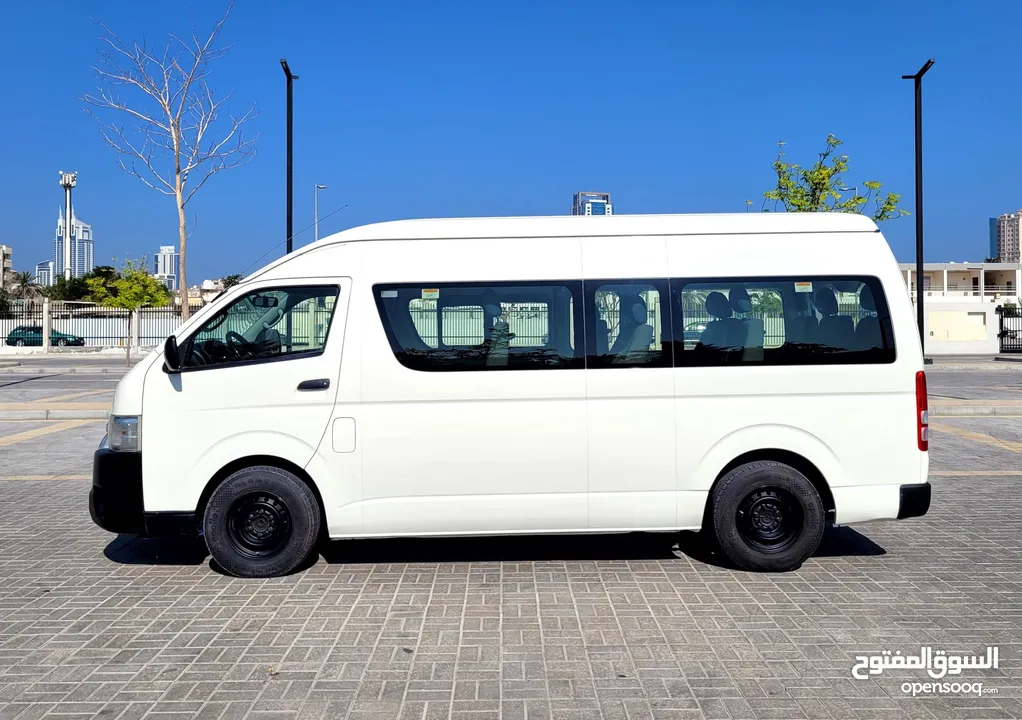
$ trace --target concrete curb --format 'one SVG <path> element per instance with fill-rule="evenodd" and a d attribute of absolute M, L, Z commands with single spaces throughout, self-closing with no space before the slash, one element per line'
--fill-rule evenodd
<path fill-rule="evenodd" d="M 79 366 L 65 367 L 53 367 L 43 368 L 37 367 L 15 366 L 8 367 L 0 366 L 0 374 L 32 375 L 93 374 L 125 374 L 129 368 L 121 367 L 83 367 Z"/>
<path fill-rule="evenodd" d="M 38 421 L 53 420 L 106 420 L 109 416 L 110 410 L 96 410 L 85 409 L 81 410 L 10 410 L 0 411 L 0 422 L 12 420 L 34 420 Z"/>
<path fill-rule="evenodd" d="M 976 416 L 1022 416 L 1022 406 L 1015 405 L 930 405 L 929 409 L 929 415 L 935 417 L 957 416 L 961 417 Z"/>

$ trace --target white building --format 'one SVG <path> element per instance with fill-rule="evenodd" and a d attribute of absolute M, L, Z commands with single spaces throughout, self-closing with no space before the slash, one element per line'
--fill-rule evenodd
<path fill-rule="evenodd" d="M 77 219 L 72 208 L 71 229 L 71 276 L 76 278 L 85 276 L 94 269 L 94 245 L 91 226 Z M 54 244 L 54 263 L 56 276 L 63 276 L 64 270 L 63 240 L 64 230 L 64 224 L 63 211 L 58 212 L 58 222 Z"/>
<path fill-rule="evenodd" d="M 927 302 L 934 301 L 961 302 L 984 302 L 1000 304 L 1009 299 L 1017 303 L 1019 289 L 1022 284 L 1022 263 L 949 262 L 945 263 L 923 263 L 923 288 Z M 916 288 L 916 265 L 912 263 L 899 263 L 910 293 L 914 299 Z"/>
<path fill-rule="evenodd" d="M 52 286 L 55 282 L 55 266 L 54 261 L 44 261 L 37 264 L 35 268 L 35 280 L 36 284 L 45 287 Z"/>
<path fill-rule="evenodd" d="M 9 290 L 13 282 L 13 266 L 12 262 L 13 248 L 7 245 L 0 245 L 0 289 Z"/>
<path fill-rule="evenodd" d="M 179 288 L 177 278 L 179 254 L 176 251 L 176 247 L 172 245 L 170 246 L 160 246 L 159 252 L 154 259 L 154 276 L 162 281 L 170 291 L 175 291 Z"/>

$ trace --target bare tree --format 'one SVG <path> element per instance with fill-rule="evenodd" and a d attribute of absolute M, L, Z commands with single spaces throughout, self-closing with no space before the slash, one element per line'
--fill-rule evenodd
<path fill-rule="evenodd" d="M 255 155 L 255 138 L 244 138 L 241 127 L 256 114 L 254 106 L 240 115 L 231 114 L 224 106 L 232 94 L 218 96 L 209 81 L 212 64 L 224 56 L 231 46 L 217 47 L 217 42 L 234 4 L 234 0 L 205 40 L 194 33 L 186 40 L 172 34 L 162 53 L 153 52 L 145 42 L 126 44 L 106 25 L 99 23 L 105 32 L 99 63 L 94 69 L 101 83 L 96 95 L 86 94 L 80 99 L 88 105 L 86 111 L 98 121 L 104 141 L 119 154 L 119 166 L 151 188 L 175 199 L 178 217 L 180 250 L 178 281 L 182 289 L 181 318 L 188 318 L 186 263 L 187 232 L 185 207 L 198 191 L 216 173 L 246 164 Z M 129 123 L 105 122 L 93 109 L 124 119 Z M 130 91 L 132 100 L 122 99 L 121 89 Z"/>

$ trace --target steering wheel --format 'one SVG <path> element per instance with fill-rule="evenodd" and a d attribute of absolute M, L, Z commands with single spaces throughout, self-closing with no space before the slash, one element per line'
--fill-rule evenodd
<path fill-rule="evenodd" d="M 225 336 L 226 345 L 229 347 L 236 357 L 241 358 L 241 349 L 250 345 L 250 343 L 240 334 L 234 331 L 228 331 Z"/>

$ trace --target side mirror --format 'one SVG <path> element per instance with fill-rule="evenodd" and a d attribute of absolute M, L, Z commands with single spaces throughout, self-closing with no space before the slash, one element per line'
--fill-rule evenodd
<path fill-rule="evenodd" d="M 165 367 L 168 373 L 175 374 L 180 372 L 181 366 L 180 355 L 175 335 L 170 335 L 165 342 L 164 348 L 165 362 Z"/>

